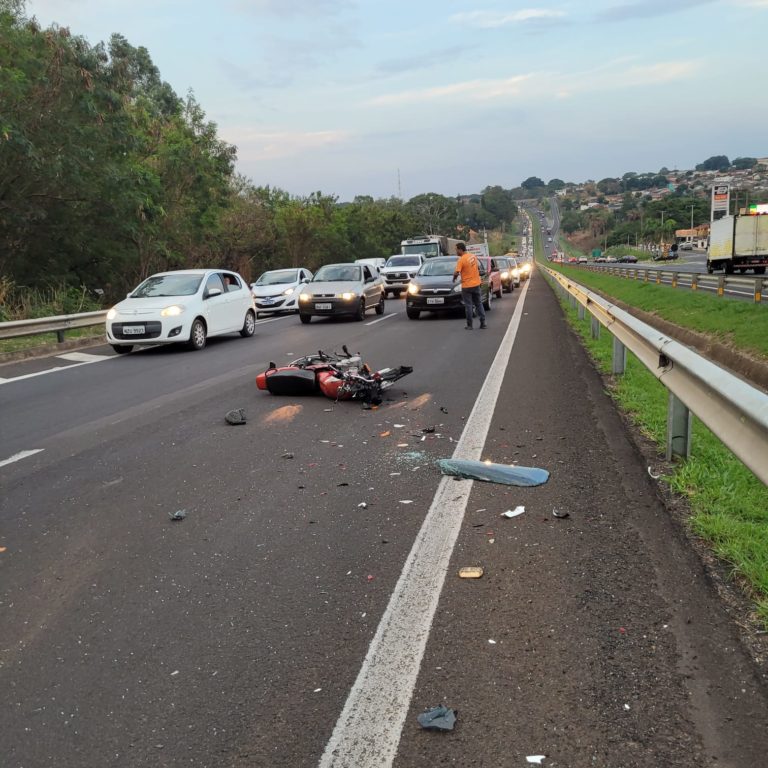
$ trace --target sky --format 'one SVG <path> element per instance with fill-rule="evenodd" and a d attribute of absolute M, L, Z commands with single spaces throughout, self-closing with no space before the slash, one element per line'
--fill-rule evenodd
<path fill-rule="evenodd" d="M 258 185 L 277 187 L 297 196 L 319 191 L 347 201 L 358 195 L 412 197 L 420 193 L 470 194 L 493 184 L 512 189 L 530 176 L 576 182 L 668 168 L 690 169 L 712 155 L 768 157 L 768 101 L 765 83 L 768 0 L 522 0 L 192 0 L 27 0 L 27 12 L 45 26 L 55 23 L 95 44 L 119 32 L 135 47 L 145 46 L 163 78 L 183 97 L 190 89 L 223 140 L 237 146 L 237 170 Z"/>

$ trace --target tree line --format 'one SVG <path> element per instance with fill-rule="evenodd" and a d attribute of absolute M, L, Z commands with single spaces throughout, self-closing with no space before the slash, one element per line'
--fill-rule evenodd
<path fill-rule="evenodd" d="M 251 279 L 266 268 L 303 264 L 312 269 L 328 261 L 387 256 L 398 250 L 401 239 L 426 232 L 468 238 L 470 231 L 510 224 L 518 211 L 510 191 L 491 185 L 478 194 L 454 197 L 425 193 L 406 201 L 359 196 L 347 204 L 322 191 L 299 197 L 267 184 L 257 184 L 235 172 L 236 148 L 221 139 L 192 92 L 180 97 L 162 77 L 145 48 L 132 46 L 121 34 L 94 45 L 58 25 L 45 28 L 25 15 L 23 0 L 0 0 L 0 93 L 4 94 L 0 117 L 0 276 L 8 283 L 35 289 L 56 283 L 104 290 L 107 300 L 115 299 L 150 273 L 168 269 L 213 266 L 234 269 Z"/>

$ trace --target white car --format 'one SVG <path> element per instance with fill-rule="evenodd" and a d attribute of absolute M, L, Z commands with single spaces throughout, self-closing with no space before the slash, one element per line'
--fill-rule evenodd
<path fill-rule="evenodd" d="M 310 281 L 313 276 L 312 272 L 305 268 L 292 268 L 288 269 L 272 270 L 263 273 L 256 282 L 251 283 L 251 290 L 254 297 L 257 319 L 263 314 L 271 314 L 283 312 L 298 312 L 298 297 L 302 285 Z"/>
<path fill-rule="evenodd" d="M 420 254 L 396 254 L 389 257 L 385 266 L 381 271 L 381 275 L 384 281 L 385 295 L 391 294 L 398 298 L 402 292 L 406 291 L 410 281 L 418 272 L 424 261 L 424 257 Z"/>
<path fill-rule="evenodd" d="M 255 329 L 255 309 L 250 289 L 241 276 L 233 272 L 211 269 L 194 269 L 160 273 L 150 276 L 123 300 L 108 311 L 106 323 L 107 341 L 117 353 L 129 353 L 134 346 L 164 343 L 184 343 L 194 350 L 200 350 L 205 346 L 207 337 L 239 332 L 242 337 L 253 336 Z"/>

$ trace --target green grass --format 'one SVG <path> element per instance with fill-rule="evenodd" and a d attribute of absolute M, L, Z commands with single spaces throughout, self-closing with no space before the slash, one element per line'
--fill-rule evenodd
<path fill-rule="evenodd" d="M 551 263 L 551 268 L 559 271 L 587 287 L 600 291 L 607 295 L 681 326 L 706 334 L 721 342 L 759 356 L 768 357 L 768 312 L 764 306 L 750 302 L 724 298 L 684 288 L 678 288 L 619 277 Z"/>
<path fill-rule="evenodd" d="M 0 340 L 0 354 L 11 353 L 35 349 L 35 348 L 57 343 L 57 337 L 56 333 L 48 333 L 32 336 L 26 336 Z M 65 331 L 65 340 L 76 339 L 100 338 L 104 340 L 104 327 L 95 326 L 88 328 L 78 328 Z"/>
<path fill-rule="evenodd" d="M 653 258 L 650 252 L 637 248 L 625 245 L 616 245 L 608 248 L 605 254 L 617 257 L 625 256 L 629 255 L 634 256 L 640 261 L 649 261 Z"/>
<path fill-rule="evenodd" d="M 670 488 L 688 499 L 691 515 L 688 522 L 691 529 L 709 544 L 716 555 L 730 566 L 733 577 L 739 581 L 754 602 L 757 619 L 768 629 L 768 488 L 748 469 L 698 420 L 694 419 L 691 458 L 675 463 L 672 474 L 664 477 Z M 603 282 L 605 276 L 579 271 L 579 281 L 585 283 L 581 276 L 603 278 L 590 285 L 635 305 L 640 304 L 649 311 L 659 310 L 652 302 L 659 302 L 674 321 L 701 329 L 715 329 L 717 333 L 766 354 L 765 310 L 761 307 L 704 296 L 687 294 L 683 296 L 654 285 L 637 285 L 619 277 Z M 641 432 L 656 443 L 661 451 L 665 444 L 667 402 L 668 390 L 629 352 L 625 375 L 611 378 L 609 393 Z M 590 315 L 579 321 L 577 310 L 561 299 L 564 312 L 603 374 L 610 375 L 613 338 L 605 332 L 596 340 L 591 337 Z M 544 261 L 541 234 L 534 226 L 534 246 L 538 261 Z M 741 325 L 758 325 L 757 336 L 763 335 L 762 342 L 755 338 L 751 329 L 741 329 Z M 685 322 L 681 322 L 675 312 L 683 314 Z M 714 315 L 715 320 L 707 320 L 706 315 Z"/>

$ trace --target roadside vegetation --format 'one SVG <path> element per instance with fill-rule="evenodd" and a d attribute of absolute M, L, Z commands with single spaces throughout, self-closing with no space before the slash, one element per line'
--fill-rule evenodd
<path fill-rule="evenodd" d="M 749 471 L 699 420 L 694 420 L 692 454 L 689 460 L 674 463 L 663 479 L 672 490 L 687 498 L 691 511 L 688 523 L 692 531 L 704 539 L 719 558 L 730 566 L 733 576 L 754 602 L 758 620 L 768 629 L 768 488 Z M 580 271 L 579 281 L 635 306 L 640 306 L 681 324 L 731 340 L 738 346 L 767 355 L 768 316 L 763 308 L 749 304 L 690 294 L 681 295 L 651 284 L 634 284 L 619 277 L 590 284 L 581 277 L 609 277 Z M 665 443 L 667 389 L 632 355 L 628 353 L 626 372 L 623 376 L 610 376 L 612 349 L 611 334 L 603 332 L 597 341 L 591 337 L 589 314 L 579 321 L 577 310 L 562 300 L 564 312 L 602 373 L 609 378 L 609 393 L 642 433 L 657 444 L 662 454 Z M 539 229 L 534 225 L 534 239 L 538 259 L 543 263 L 543 253 Z M 573 275 L 574 270 L 564 268 L 563 272 Z"/>

